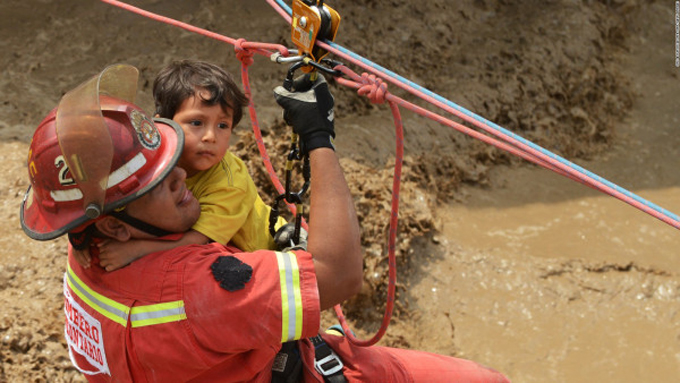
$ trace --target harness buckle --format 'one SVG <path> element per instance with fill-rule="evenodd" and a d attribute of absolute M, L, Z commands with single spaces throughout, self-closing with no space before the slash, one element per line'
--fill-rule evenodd
<path fill-rule="evenodd" d="M 328 376 L 332 375 L 341 371 L 344 365 L 340 359 L 334 351 L 330 349 L 330 354 L 325 357 L 321 359 L 315 359 L 315 368 L 317 372 L 324 376 Z"/>

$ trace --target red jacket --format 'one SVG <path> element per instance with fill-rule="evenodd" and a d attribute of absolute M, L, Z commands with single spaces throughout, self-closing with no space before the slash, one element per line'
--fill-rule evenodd
<path fill-rule="evenodd" d="M 324 381 L 314 369 L 314 347 L 307 338 L 317 334 L 320 323 L 318 290 L 311 256 L 308 252 L 281 253 L 270 251 L 244 253 L 216 244 L 201 246 L 189 246 L 148 255 L 119 270 L 108 273 L 96 265 L 83 270 L 70 254 L 64 289 L 67 339 L 73 363 L 93 382 L 271 382 L 271 366 L 282 342 L 300 339 L 300 353 L 304 361 L 302 370 L 305 382 Z M 508 381 L 500 373 L 470 361 L 417 351 L 380 347 L 357 347 L 342 337 L 323 334 L 324 339 L 344 363 L 343 373 L 349 382 L 445 382 L 458 381 L 486 383 Z"/>
<path fill-rule="evenodd" d="M 65 280 L 66 335 L 74 362 L 90 381 L 152 382 L 196 381 L 267 382 L 271 380 L 271 366 L 282 342 L 316 335 L 320 325 L 318 292 L 311 255 L 305 252 L 283 253 L 264 251 L 242 254 L 235 249 L 216 244 L 202 246 L 188 246 L 148 255 L 119 270 L 107 273 L 97 265 L 83 270 L 70 254 Z"/>

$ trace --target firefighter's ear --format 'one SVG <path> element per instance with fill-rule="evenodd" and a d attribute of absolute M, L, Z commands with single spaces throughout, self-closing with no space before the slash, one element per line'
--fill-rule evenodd
<path fill-rule="evenodd" d="M 131 236 L 130 227 L 118 219 L 112 216 L 105 216 L 96 222 L 95 224 L 99 232 L 112 239 L 122 242 L 129 240 Z"/>

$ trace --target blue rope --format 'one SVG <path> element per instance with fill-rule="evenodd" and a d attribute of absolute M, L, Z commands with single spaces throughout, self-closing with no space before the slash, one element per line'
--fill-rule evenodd
<path fill-rule="evenodd" d="M 570 161 L 492 122 L 464 108 L 441 96 L 385 68 L 333 42 L 323 41 L 332 47 L 346 54 L 372 68 L 409 86 L 418 90 L 460 112 L 526 145 L 592 179 L 597 181 L 638 202 L 659 213 L 676 221 L 680 221 L 680 216 L 673 213 L 619 186 L 596 174 L 589 171 Z M 292 9 L 281 0 L 275 0 L 279 6 L 283 9 L 290 15 L 292 15 Z"/>

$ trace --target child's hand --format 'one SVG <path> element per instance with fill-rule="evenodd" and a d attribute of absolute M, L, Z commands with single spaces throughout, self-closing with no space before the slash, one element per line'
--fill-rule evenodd
<path fill-rule="evenodd" d="M 176 247 L 185 245 L 206 243 L 209 238 L 198 232 L 191 230 L 178 241 L 166 241 L 150 240 L 132 239 L 125 242 L 121 242 L 109 239 L 105 240 L 98 244 L 100 264 L 106 271 L 113 271 L 126 266 L 137 259 L 154 252 L 169 250 Z"/>
<path fill-rule="evenodd" d="M 75 259 L 80 265 L 81 266 L 86 269 L 90 267 L 92 258 L 91 257 L 89 252 L 89 248 L 86 249 L 82 250 L 80 250 L 72 249 L 72 253 Z"/>
<path fill-rule="evenodd" d="M 113 240 L 105 240 L 100 243 L 98 243 L 100 264 L 106 271 L 113 271 L 126 266 L 144 254 L 138 254 L 138 249 L 135 243 L 135 241 L 121 242 Z"/>

